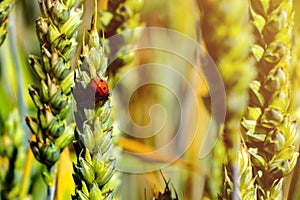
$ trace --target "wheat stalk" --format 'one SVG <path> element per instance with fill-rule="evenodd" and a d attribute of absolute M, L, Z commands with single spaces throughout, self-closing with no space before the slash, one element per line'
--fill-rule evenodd
<path fill-rule="evenodd" d="M 55 187 L 56 171 L 56 164 L 63 148 L 67 146 L 74 138 L 74 130 L 75 124 L 66 122 L 66 117 L 70 111 L 71 101 L 71 88 L 74 83 L 73 78 L 74 74 L 71 68 L 70 60 L 74 54 L 77 44 L 76 39 L 78 26 L 81 22 L 82 9 L 77 7 L 76 1 L 70 0 L 43 0 L 39 3 L 42 16 L 36 20 L 36 32 L 40 43 L 41 57 L 30 55 L 29 59 L 30 65 L 37 76 L 39 85 L 35 86 L 29 86 L 29 93 L 37 109 L 37 117 L 26 117 L 27 124 L 34 135 L 30 142 L 30 146 L 34 155 L 37 160 L 47 167 L 43 172 L 44 179 L 48 186 L 48 199 L 53 199 Z"/>
<path fill-rule="evenodd" d="M 103 43 L 108 43 L 105 47 L 105 54 L 108 56 L 110 65 L 108 69 L 108 74 L 114 76 L 118 72 L 120 68 L 132 62 L 135 55 L 135 53 L 131 51 L 135 42 L 140 37 L 140 31 L 134 30 L 142 26 L 140 22 L 140 12 L 143 5 L 143 0 L 107 0 L 106 5 L 102 5 L 99 10 L 99 14 L 98 23 L 99 30 L 104 32 L 104 39 Z M 119 34 L 118 43 L 110 44 L 108 39 Z"/>
<path fill-rule="evenodd" d="M 241 181 L 252 181 L 250 180 L 240 180 L 245 171 L 239 171 L 244 168 L 239 166 L 240 158 L 246 158 L 245 154 L 246 150 L 240 147 L 240 120 L 246 107 L 247 97 L 247 89 L 250 82 L 254 77 L 256 73 L 252 60 L 248 58 L 248 53 L 250 49 L 250 42 L 252 39 L 250 26 L 247 22 L 247 3 L 243 1 L 233 0 L 228 1 L 204 0 L 198 0 L 202 14 L 202 26 L 203 38 L 208 52 L 215 62 L 222 76 L 226 91 L 226 117 L 224 127 L 221 134 L 223 142 L 218 145 L 225 145 L 227 161 L 225 159 L 225 168 L 223 194 L 223 198 L 237 199 L 247 195 L 244 191 L 249 190 L 243 187 L 247 185 Z M 217 193 L 222 193 L 220 185 L 212 182 L 221 178 L 211 177 L 211 183 L 216 186 L 212 187 L 217 190 L 210 191 L 210 196 L 215 199 Z M 219 151 L 219 146 L 212 151 Z M 214 171 L 221 170 L 219 165 L 219 169 L 213 169 Z"/>
<path fill-rule="evenodd" d="M 243 133 L 251 158 L 254 173 L 256 177 L 255 183 L 258 189 L 258 199 L 282 199 L 282 185 L 283 177 L 287 175 L 294 167 L 297 161 L 298 153 L 295 148 L 296 122 L 292 120 L 289 111 L 289 105 L 291 100 L 290 93 L 290 83 L 288 71 L 290 66 L 290 58 L 291 40 L 294 20 L 293 7 L 293 2 L 290 0 L 268 1 L 258 0 L 260 1 L 250 1 L 250 6 L 249 10 L 251 19 L 254 29 L 255 43 L 252 48 L 252 53 L 256 60 L 256 65 L 259 72 L 258 76 L 250 85 L 250 99 L 245 117 L 242 118 Z"/>
<path fill-rule="evenodd" d="M 71 197 L 74 199 L 112 199 L 118 184 L 117 175 L 115 172 L 115 159 L 113 153 L 115 148 L 113 144 L 113 120 L 111 116 L 111 112 L 110 97 L 100 98 L 91 86 L 96 78 L 97 80 L 108 81 L 106 74 L 107 70 L 107 58 L 104 54 L 100 41 L 95 22 L 93 21 L 87 37 L 88 43 L 83 45 L 78 66 L 76 71 L 75 86 L 73 93 L 76 103 L 76 108 L 75 117 L 77 127 L 75 133 L 76 139 L 75 146 L 77 158 L 77 162 L 74 166 L 74 173 L 73 175 L 76 186 L 75 195 Z M 97 19 L 97 14 L 95 14 L 94 19 Z"/>

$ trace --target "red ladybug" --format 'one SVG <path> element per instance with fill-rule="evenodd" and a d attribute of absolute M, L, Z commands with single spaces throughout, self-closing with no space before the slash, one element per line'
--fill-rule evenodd
<path fill-rule="evenodd" d="M 107 82 L 100 78 L 95 78 L 91 80 L 90 85 L 93 90 L 94 90 L 95 94 L 96 101 L 97 100 L 106 100 L 108 98 L 109 94 L 109 90 Z"/>

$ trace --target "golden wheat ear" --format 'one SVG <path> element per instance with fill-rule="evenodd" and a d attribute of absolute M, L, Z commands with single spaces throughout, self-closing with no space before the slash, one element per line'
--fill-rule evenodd
<path fill-rule="evenodd" d="M 294 21 L 293 1 L 286 0 L 274 1 L 259 1 L 249 1 L 249 10 L 251 22 L 253 26 L 255 41 L 252 47 L 252 54 L 256 61 L 256 67 L 259 73 L 254 81 L 250 83 L 249 101 L 246 114 L 242 119 L 242 133 L 252 161 L 253 172 L 256 174 L 255 185 L 257 189 L 257 194 L 259 199 L 282 199 L 282 186 L 284 177 L 293 170 L 297 160 L 298 154 L 295 144 L 296 128 L 296 123 L 290 115 L 289 106 L 291 100 L 289 71 L 291 55 L 291 43 Z"/>
<path fill-rule="evenodd" d="M 219 193 L 219 198 L 230 199 L 244 199 L 245 196 L 250 196 L 255 199 L 255 189 L 251 183 L 252 178 L 242 181 L 242 177 L 252 177 L 252 174 L 245 175 L 250 172 L 240 168 L 240 158 L 243 151 L 242 149 L 240 136 L 241 130 L 240 121 L 247 107 L 248 94 L 247 92 L 250 82 L 255 78 L 257 71 L 254 65 L 254 59 L 249 56 L 251 45 L 253 38 L 247 12 L 247 1 L 229 0 L 214 1 L 208 0 L 197 0 L 201 16 L 201 29 L 205 46 L 208 53 L 213 59 L 221 74 L 224 83 L 226 95 L 226 117 L 225 122 L 220 134 L 222 141 L 218 141 L 212 151 L 212 159 L 210 160 L 211 170 L 206 182 L 207 194 L 211 199 L 217 199 Z M 209 103 L 206 98 L 203 98 L 205 104 Z M 216 115 L 211 117 L 218 119 Z"/>

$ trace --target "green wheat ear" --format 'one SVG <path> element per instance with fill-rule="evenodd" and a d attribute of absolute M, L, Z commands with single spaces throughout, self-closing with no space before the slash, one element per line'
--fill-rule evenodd
<path fill-rule="evenodd" d="M 15 3 L 15 0 L 0 0 L 0 46 L 1 46 L 5 39 L 7 33 L 8 17 L 11 10 Z"/>
<path fill-rule="evenodd" d="M 108 68 L 108 74 L 112 75 L 112 76 L 116 74 L 120 68 L 132 62 L 135 54 L 134 52 L 130 51 L 133 47 L 134 44 L 140 36 L 140 31 L 134 29 L 144 26 L 140 22 L 140 12 L 142 8 L 143 4 L 143 0 L 108 0 L 106 5 L 100 7 L 99 12 L 98 24 L 99 30 L 104 32 L 104 40 L 103 42 L 108 44 L 105 47 L 105 52 L 109 59 L 110 66 Z M 117 44 L 110 44 L 108 40 L 105 40 L 106 39 L 116 35 L 121 34 Z M 126 33 L 124 32 L 129 31 Z"/>
<path fill-rule="evenodd" d="M 74 144 L 77 157 L 77 162 L 74 166 L 74 172 L 73 177 L 76 185 L 75 194 L 72 198 L 75 199 L 113 199 L 115 191 L 118 185 L 117 175 L 115 172 L 115 165 L 116 161 L 113 154 L 116 149 L 113 144 L 113 121 L 111 115 L 111 110 L 110 97 L 103 99 L 98 99 L 90 85 L 92 79 L 96 78 L 100 78 L 105 81 L 109 81 L 106 75 L 107 67 L 107 59 L 103 51 L 97 31 L 95 22 L 93 22 L 87 38 L 88 42 L 84 44 L 81 53 L 75 78 L 75 87 L 73 91 L 74 98 L 76 102 L 76 107 L 75 118 L 77 126 L 75 133 L 76 141 Z"/>
<path fill-rule="evenodd" d="M 41 53 L 41 57 L 30 55 L 29 60 L 30 66 L 37 76 L 39 85 L 33 86 L 29 86 L 29 93 L 37 109 L 37 117 L 26 117 L 26 122 L 34 136 L 30 142 L 30 146 L 35 157 L 38 161 L 45 165 L 47 169 L 43 172 L 44 178 L 48 186 L 48 198 L 52 199 L 55 182 L 55 166 L 60 156 L 62 149 L 71 143 L 74 137 L 74 123 L 67 123 L 66 118 L 70 112 L 71 102 L 71 88 L 74 83 L 74 74 L 71 68 L 70 61 L 74 54 L 77 46 L 76 38 L 77 34 L 77 29 L 81 22 L 81 17 L 83 10 L 79 8 L 75 1 L 69 0 L 53 0 L 55 1 L 42 0 L 39 3 L 42 16 L 36 20 L 36 32 L 40 43 Z"/>
<path fill-rule="evenodd" d="M 197 0 L 200 8 L 202 16 L 201 23 L 201 30 L 203 34 L 203 38 L 208 52 L 215 62 L 222 76 L 226 91 L 226 117 L 224 127 L 221 133 L 222 142 L 218 142 L 213 152 L 214 157 L 211 162 L 212 168 L 211 177 L 208 181 L 207 187 L 210 198 L 216 199 L 219 192 L 221 198 L 229 199 L 236 198 L 240 198 L 244 199 L 245 195 L 250 194 L 247 191 L 254 188 L 248 188 L 252 179 L 240 179 L 252 170 L 240 170 L 244 167 L 239 166 L 242 158 L 246 159 L 245 153 L 246 151 L 242 145 L 240 148 L 240 120 L 246 108 L 247 101 L 248 97 L 247 93 L 247 89 L 250 82 L 256 76 L 256 71 L 253 64 L 253 60 L 248 57 L 250 46 L 252 40 L 251 27 L 248 22 L 247 15 L 247 2 L 236 0 L 223 0 L 219 1 L 213 0 Z M 222 160 L 226 154 L 225 164 L 224 185 L 221 185 L 220 174 L 216 171 L 222 171 Z M 220 152 L 220 148 L 225 151 Z"/>
<path fill-rule="evenodd" d="M 296 122 L 292 120 L 289 111 L 289 105 L 291 100 L 289 75 L 291 40 L 294 20 L 293 7 L 293 2 L 289 0 L 270 1 L 260 0 L 258 1 L 250 1 L 250 13 L 251 21 L 255 30 L 254 34 L 256 41 L 252 48 L 252 53 L 256 60 L 256 65 L 259 72 L 258 76 L 250 85 L 250 99 L 246 114 L 241 123 L 243 128 L 243 134 L 251 156 L 252 165 L 256 176 L 255 184 L 257 185 L 259 199 L 275 199 L 282 198 L 282 185 L 283 177 L 290 173 L 297 161 L 298 153 L 295 148 Z"/>
<path fill-rule="evenodd" d="M 24 141 L 25 133 L 23 129 L 21 119 L 16 107 L 11 113 L 5 121 L 0 115 L 0 139 L 1 137 L 0 144 L 0 181 L 1 185 L 0 190 L 0 199 L 15 199 L 19 196 L 22 177 L 22 169 L 25 158 L 25 148 Z"/>

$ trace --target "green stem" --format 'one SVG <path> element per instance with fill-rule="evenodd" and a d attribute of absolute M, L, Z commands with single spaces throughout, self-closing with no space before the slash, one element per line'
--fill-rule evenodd
<path fill-rule="evenodd" d="M 17 33 L 16 26 L 16 16 L 15 12 L 12 12 L 10 18 L 10 22 L 8 27 L 9 41 L 11 51 L 10 51 L 12 56 L 15 69 L 16 73 L 17 89 L 17 93 L 18 109 L 20 117 L 23 118 L 27 112 L 27 108 L 26 108 L 24 99 L 25 95 L 23 85 L 24 87 L 24 78 L 22 72 L 22 66 L 20 60 L 19 52 L 16 33 Z M 27 149 L 28 147 L 28 143 L 26 142 L 25 141 L 29 141 L 28 140 L 30 136 L 28 131 L 24 139 L 25 148 Z M 22 119 L 21 123 L 23 130 L 26 130 L 25 125 L 25 121 L 23 120 Z"/>
<path fill-rule="evenodd" d="M 21 70 L 18 51 L 17 43 L 16 38 L 17 38 L 15 32 L 16 34 L 15 17 L 15 13 L 13 13 L 12 15 L 11 13 L 10 19 L 11 19 L 9 24 L 8 31 L 10 37 L 9 41 L 14 65 L 16 71 L 17 81 L 17 87 L 18 87 L 17 91 L 18 99 L 17 97 L 18 103 L 18 109 L 21 116 L 24 116 L 24 112 L 25 108 L 24 101 L 23 96 L 24 98 L 24 94 L 22 86 L 24 85 Z"/>
<path fill-rule="evenodd" d="M 52 178 L 53 176 L 53 182 L 52 182 L 53 184 L 47 186 L 47 200 L 54 200 L 54 197 L 56 189 L 56 177 L 57 179 L 56 170 L 56 166 L 58 165 L 56 165 L 52 166 L 49 170 L 49 173 Z"/>

